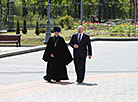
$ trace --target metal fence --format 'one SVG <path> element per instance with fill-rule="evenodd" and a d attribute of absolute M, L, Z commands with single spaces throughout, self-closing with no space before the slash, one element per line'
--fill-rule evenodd
<path fill-rule="evenodd" d="M 0 30 L 5 30 L 11 28 L 15 29 L 16 27 L 16 21 L 18 18 L 20 22 L 20 26 L 22 29 L 23 23 L 23 19 L 25 15 L 27 19 L 27 28 L 35 28 L 35 23 L 36 19 L 39 19 L 41 23 L 41 27 L 46 27 L 47 11 L 47 5 L 43 5 L 33 6 L 35 5 L 30 6 L 26 5 L 27 6 L 15 6 L 14 4 L 9 7 L 11 8 L 0 8 Z M 111 4 L 107 6 L 107 4 L 97 4 L 92 3 L 88 4 L 83 4 L 83 20 L 91 21 L 90 15 L 97 15 L 99 16 L 101 20 L 118 19 L 133 19 L 134 17 L 134 5 L 127 3 L 114 3 L 116 4 L 109 3 Z M 77 4 L 65 5 L 50 5 L 50 18 L 51 22 L 50 22 L 52 26 L 58 25 L 58 17 L 62 17 L 66 15 L 69 15 L 73 17 L 75 21 L 80 20 L 80 3 L 75 3 Z"/>

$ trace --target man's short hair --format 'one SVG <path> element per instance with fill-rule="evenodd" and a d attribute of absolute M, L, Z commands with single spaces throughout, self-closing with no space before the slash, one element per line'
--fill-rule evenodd
<path fill-rule="evenodd" d="M 79 28 L 77 29 L 82 28 L 84 31 L 84 27 L 81 25 L 77 27 Z"/>

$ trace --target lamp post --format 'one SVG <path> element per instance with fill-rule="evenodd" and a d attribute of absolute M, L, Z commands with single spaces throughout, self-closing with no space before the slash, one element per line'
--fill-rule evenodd
<path fill-rule="evenodd" d="M 83 23 L 82 24 L 83 21 L 83 0 L 81 0 L 81 26 Z"/>
<path fill-rule="evenodd" d="M 51 31 L 50 22 L 50 0 L 48 0 L 48 4 L 47 7 L 48 5 L 47 16 L 47 31 L 46 32 L 44 44 L 46 44 L 48 41 L 51 35 Z"/>
<path fill-rule="evenodd" d="M 136 4 L 137 0 L 135 0 L 135 15 L 134 13 L 135 17 L 135 32 L 134 36 L 136 37 L 136 22 L 137 24 L 136 15 L 136 9 L 137 5 Z"/>

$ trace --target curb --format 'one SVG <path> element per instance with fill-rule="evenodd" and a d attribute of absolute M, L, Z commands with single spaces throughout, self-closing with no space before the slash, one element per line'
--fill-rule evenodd
<path fill-rule="evenodd" d="M 45 49 L 46 45 L 42 45 L 40 46 L 34 47 L 23 50 L 13 51 L 8 52 L 4 53 L 2 53 L 0 54 L 0 58 L 8 57 L 18 55 L 29 53 L 43 50 Z M 91 38 L 92 43 L 94 41 L 138 41 L 138 38 Z M 67 45 L 69 45 L 69 41 L 66 41 Z"/>
<path fill-rule="evenodd" d="M 106 38 L 102 37 L 104 38 L 101 37 L 99 38 L 91 38 L 91 41 L 138 41 L 138 38 Z"/>
<path fill-rule="evenodd" d="M 40 46 L 29 48 L 22 50 L 12 51 L 4 53 L 2 53 L 0 54 L 0 58 L 8 57 L 18 55 L 29 53 L 34 52 L 40 51 L 45 49 L 45 45 L 41 45 L 43 46 Z"/>

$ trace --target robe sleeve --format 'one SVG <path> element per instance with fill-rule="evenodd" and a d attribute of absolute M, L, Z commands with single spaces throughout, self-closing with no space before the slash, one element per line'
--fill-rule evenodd
<path fill-rule="evenodd" d="M 63 44 L 64 52 L 63 50 L 64 54 L 63 52 L 64 57 L 64 61 L 66 65 L 67 65 L 72 62 L 73 59 L 71 54 L 68 48 L 66 43 L 65 42 L 63 38 L 62 42 L 63 40 Z"/>
<path fill-rule="evenodd" d="M 51 48 L 51 38 L 49 38 L 48 42 L 43 55 L 42 59 L 46 62 L 48 62 L 49 58 L 50 58 Z"/>

